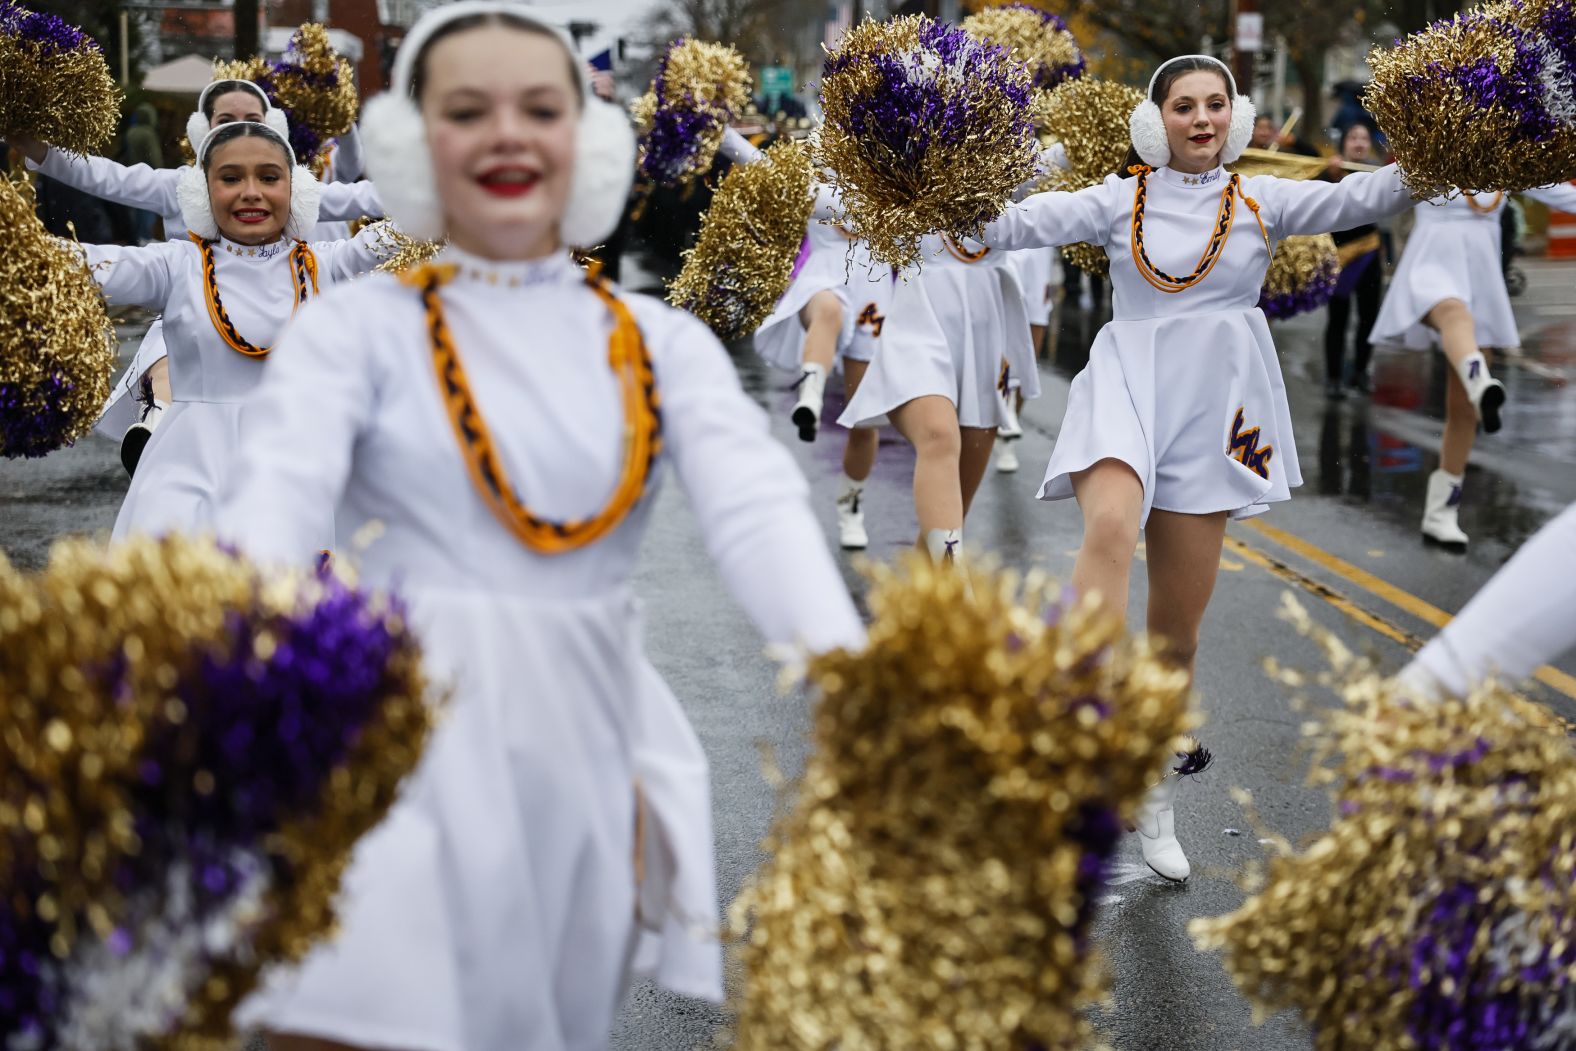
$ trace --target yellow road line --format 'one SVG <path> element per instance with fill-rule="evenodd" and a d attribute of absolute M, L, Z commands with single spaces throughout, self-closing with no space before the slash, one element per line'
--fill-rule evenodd
<path fill-rule="evenodd" d="M 1342 559 L 1291 533 L 1258 520 L 1250 520 L 1242 524 L 1290 551 L 1436 628 L 1444 627 L 1452 618 L 1450 614 L 1420 598 Z M 1321 593 L 1330 589 L 1237 540 L 1231 545 L 1235 551 L 1240 548 L 1259 556 L 1245 555 L 1279 575 L 1316 594 L 1360 622 L 1397 641 L 1406 641 L 1393 634 L 1401 630 L 1332 591 L 1333 598 Z M 1537 680 L 1576 700 L 1576 677 L 1552 666 L 1543 666 L 1533 675 Z M 1420 640 L 1405 643 L 1416 649 Z M 1417 639 L 1409 633 L 1404 633 L 1408 639 Z"/>

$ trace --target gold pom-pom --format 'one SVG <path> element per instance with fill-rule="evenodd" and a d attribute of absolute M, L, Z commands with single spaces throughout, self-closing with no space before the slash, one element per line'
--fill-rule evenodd
<path fill-rule="evenodd" d="M 1334 814 L 1329 830 L 1298 851 L 1270 833 L 1278 853 L 1249 876 L 1252 896 L 1230 915 L 1193 921 L 1189 928 L 1200 948 L 1223 950 L 1227 972 L 1262 1015 L 1291 1008 L 1309 1022 L 1318 1051 L 1535 1047 L 1540 1035 L 1576 1032 L 1576 840 L 1576 751 L 1551 714 L 1490 683 L 1465 700 L 1421 701 L 1405 696 L 1368 661 L 1357 658 L 1288 598 L 1287 618 L 1322 644 L 1332 669 L 1311 680 L 1335 691 L 1343 703 L 1308 726 L 1313 743 L 1310 781 L 1328 787 Z M 1311 677 L 1275 668 L 1287 685 L 1304 687 Z"/>
<path fill-rule="evenodd" d="M 790 285 L 794 263 L 813 209 L 812 168 L 808 151 L 801 142 L 786 140 L 770 146 L 757 162 L 734 165 L 723 179 L 702 219 L 697 244 L 684 252 L 684 267 L 668 289 L 670 303 L 695 314 L 724 339 L 742 338 L 760 326 Z"/>
<path fill-rule="evenodd" d="M 1012 49 L 1011 59 L 1026 66 L 1038 89 L 1048 90 L 1083 74 L 1087 62 L 1074 36 L 1060 17 L 1040 8 L 1024 4 L 1012 4 L 985 8 L 961 21 L 961 27 L 977 39 Z"/>
<path fill-rule="evenodd" d="M 1374 75 L 1363 98 L 1388 140 L 1407 186 L 1419 197 L 1432 197 L 1458 189 L 1474 191 L 1518 191 L 1576 177 L 1576 114 L 1572 107 L 1576 73 L 1567 62 L 1576 49 L 1576 23 L 1569 0 L 1498 0 L 1434 24 L 1389 48 L 1373 50 L 1368 59 Z"/>
<path fill-rule="evenodd" d="M 397 602 L 360 594 L 328 576 L 264 571 L 212 542 L 171 536 L 115 544 L 68 540 L 55 546 L 45 571 L 25 578 L 0 557 L 0 835 L 0 928 L 31 969 L 0 966 L 12 1032 L 33 1032 L 33 1047 L 129 1047 L 213 1051 L 234 1046 L 230 1017 L 266 967 L 298 960 L 332 929 L 340 882 L 356 841 L 382 819 L 422 752 L 432 721 L 418 650 Z"/>
<path fill-rule="evenodd" d="M 292 37 L 289 52 L 281 62 L 268 63 L 258 58 L 229 62 L 215 61 L 214 79 L 247 79 L 259 85 L 276 106 L 286 113 L 290 127 L 290 140 L 298 161 L 320 176 L 329 159 L 333 139 L 352 130 L 359 108 L 354 71 L 348 59 L 334 51 L 325 26 L 317 23 L 303 24 Z"/>
<path fill-rule="evenodd" d="M 116 359 L 116 339 L 100 293 L 77 249 L 47 233 L 38 218 L 31 183 L 0 178 L 0 229 L 5 232 L 6 251 L 0 254 L 0 454 L 8 458 L 41 456 L 88 434 L 107 400 Z"/>
<path fill-rule="evenodd" d="M 738 898 L 731 920 L 748 931 L 741 950 L 745 981 L 735 1045 L 741 1051 L 822 1051 L 827 1048 L 1087 1049 L 1094 1034 L 1079 1008 L 1098 996 L 1103 979 L 1088 955 L 1089 928 L 1103 868 L 1127 816 L 1158 774 L 1186 727 L 1187 676 L 1134 639 L 1094 599 L 1068 600 L 1043 577 L 988 571 L 957 572 L 913 556 L 901 568 L 875 567 L 867 648 L 833 652 L 812 659 L 808 679 L 822 694 L 814 715 L 814 746 L 791 811 L 780 817 L 766 845 L 771 856 Z"/>
<path fill-rule="evenodd" d="M 671 185 L 687 181 L 709 171 L 729 123 L 749 106 L 752 80 L 747 61 L 729 45 L 685 39 L 671 45 L 660 62 L 649 92 L 631 105 L 631 114 L 641 138 L 639 163 L 642 171 L 660 184 Z"/>
<path fill-rule="evenodd" d="M 1270 319 L 1284 319 L 1314 310 L 1328 302 L 1334 292 L 1340 269 L 1335 242 L 1329 234 L 1307 236 L 1291 236 L 1282 240 L 1277 246 L 1267 271 L 1258 305 Z"/>
<path fill-rule="evenodd" d="M 875 260 L 900 269 L 918 261 L 923 236 L 936 231 L 958 240 L 981 237 L 985 223 L 998 216 L 1019 185 L 1033 175 L 1037 146 L 1031 114 L 1032 84 L 1025 66 L 1004 59 L 1001 48 L 981 43 L 961 29 L 915 15 L 884 22 L 865 21 L 849 30 L 826 60 L 820 92 L 824 116 L 815 160 L 834 171 L 851 226 L 865 239 Z"/>
<path fill-rule="evenodd" d="M 1129 116 L 1144 97 L 1140 90 L 1118 82 L 1087 76 L 1062 83 L 1051 92 L 1047 101 L 1048 118 L 1044 131 L 1061 144 L 1067 153 L 1068 167 L 1052 169 L 1043 180 L 1043 189 L 1073 192 L 1100 184 L 1118 170 L 1130 147 Z M 1062 256 L 1069 265 L 1099 275 L 1109 272 L 1109 258 L 1103 248 L 1086 242 L 1062 246 Z"/>
<path fill-rule="evenodd" d="M 112 77 L 98 43 L 57 16 L 30 11 L 9 0 L 0 0 L 0 131 L 5 137 L 24 136 L 74 153 L 93 154 L 111 142 L 119 122 L 123 93 Z"/>

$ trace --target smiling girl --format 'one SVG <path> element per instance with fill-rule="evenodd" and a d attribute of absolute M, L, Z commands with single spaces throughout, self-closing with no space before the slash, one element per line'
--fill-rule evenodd
<path fill-rule="evenodd" d="M 114 539 L 136 532 L 200 531 L 210 526 L 219 491 L 229 474 L 242 438 L 241 402 L 259 382 L 270 347 L 300 306 L 324 286 L 369 270 L 379 261 L 374 230 L 350 241 L 308 243 L 303 239 L 316 222 L 320 184 L 296 160 L 284 136 L 266 124 L 242 121 L 222 124 L 201 140 L 196 166 L 185 170 L 179 188 L 180 206 L 190 239 L 139 247 L 84 245 L 83 251 L 102 293 L 111 304 L 135 304 L 162 311 L 174 404 L 148 445 L 148 462 L 135 474 L 114 526 Z"/>
<path fill-rule="evenodd" d="M 590 1051 L 607 1047 L 613 1016 L 633 972 L 690 996 L 722 996 L 707 762 L 682 710 L 647 660 L 631 579 L 660 477 L 671 471 L 684 490 L 723 579 L 769 641 L 818 649 L 859 642 L 863 631 L 809 506 L 805 481 L 740 386 L 728 355 L 699 320 L 580 271 L 568 248 L 596 244 L 617 224 L 634 170 L 634 137 L 623 114 L 592 97 L 570 41 L 521 4 L 470 0 L 429 11 L 409 32 L 395 61 L 392 91 L 369 104 L 363 126 L 368 166 L 402 229 L 451 242 L 432 264 L 399 277 L 377 274 L 310 303 L 290 331 L 248 411 L 252 431 L 219 531 L 262 560 L 302 564 L 314 557 L 314 509 L 333 508 L 341 538 L 377 524 L 381 534 L 356 555 L 366 585 L 399 588 L 422 640 L 429 674 L 451 691 L 446 714 L 401 802 L 358 849 L 348 875 L 339 936 L 242 1008 L 241 1023 L 266 1028 L 276 1049 L 350 1047 L 423 1051 Z"/>
<path fill-rule="evenodd" d="M 1394 165 L 1333 184 L 1230 175 L 1222 166 L 1239 158 L 1251 135 L 1255 112 L 1222 63 L 1206 56 L 1186 56 L 1162 63 L 1131 119 L 1133 149 L 1124 172 L 1078 193 L 1042 193 L 1014 206 L 987 230 L 986 243 L 1009 249 L 1087 241 L 1104 246 L 1111 263 L 1114 315 L 1091 347 L 1089 365 L 1074 379 L 1065 415 L 1040 493 L 1041 500 L 1077 499 L 1084 521 L 1084 540 L 1071 578 L 1078 590 L 1097 592 L 1114 611 L 1125 615 L 1131 567 L 1140 533 L 1145 535 L 1149 586 L 1147 626 L 1185 667 L 1194 668 L 1200 624 L 1213 591 L 1227 519 L 1260 514 L 1301 482 L 1285 390 L 1266 319 L 1256 305 L 1275 242 L 1283 237 L 1341 230 L 1403 211 L 1410 203 Z M 1186 880 L 1190 868 L 1175 834 L 1175 777 L 1165 777 L 1137 815 L 1143 855 L 1150 867 L 1167 879 Z"/>

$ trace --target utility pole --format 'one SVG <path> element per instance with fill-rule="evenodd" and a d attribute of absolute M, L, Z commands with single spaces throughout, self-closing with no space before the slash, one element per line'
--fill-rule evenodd
<path fill-rule="evenodd" d="M 260 53 L 259 14 L 259 0 L 234 0 L 234 17 L 235 27 L 234 58 L 239 60 L 255 57 Z"/>
<path fill-rule="evenodd" d="M 1259 0 L 1235 0 L 1235 13 L 1233 29 L 1234 75 L 1239 92 L 1251 96 L 1254 90 L 1256 53 L 1263 47 L 1263 16 L 1259 9 Z"/>

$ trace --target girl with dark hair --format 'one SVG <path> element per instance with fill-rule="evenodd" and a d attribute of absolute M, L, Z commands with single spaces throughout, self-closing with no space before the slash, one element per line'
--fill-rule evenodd
<path fill-rule="evenodd" d="M 29 169 L 108 201 L 161 216 L 167 240 L 185 242 L 190 234 L 183 219 L 178 187 L 187 168 L 153 168 L 143 164 L 124 165 L 105 157 L 70 154 L 32 140 L 16 139 L 11 143 L 25 154 Z M 134 473 L 145 448 L 171 399 L 162 320 L 156 320 L 149 328 L 133 360 L 112 393 L 96 428 L 104 436 L 123 440 L 121 455 L 128 474 Z M 187 120 L 187 138 L 195 152 L 210 131 L 232 122 L 263 123 L 288 140 L 287 116 L 271 104 L 261 87 L 249 81 L 229 79 L 210 82 L 199 95 L 197 107 Z M 311 241 L 339 240 L 348 237 L 347 220 L 383 214 L 382 205 L 371 182 L 325 182 L 319 198 L 319 223 L 311 233 Z"/>
<path fill-rule="evenodd" d="M 227 479 L 241 443 L 241 402 L 259 382 L 265 357 L 287 320 L 324 285 L 367 271 L 379 261 L 375 230 L 351 241 L 306 243 L 316 220 L 321 184 L 296 162 L 287 140 L 272 125 L 231 121 L 200 138 L 196 166 L 184 169 L 177 193 L 189 239 L 139 247 L 85 245 L 82 249 L 105 298 L 115 304 L 134 303 L 162 312 L 163 340 L 169 354 L 172 401 L 166 423 L 153 435 L 147 464 L 134 477 L 113 529 L 116 539 L 134 532 L 201 531 L 210 526 L 221 486 Z"/>
<path fill-rule="evenodd" d="M 1113 611 L 1125 615 L 1131 567 L 1140 532 L 1146 539 L 1149 592 L 1147 626 L 1189 670 L 1195 665 L 1200 625 L 1213 590 L 1227 520 L 1261 513 L 1301 482 L 1285 390 L 1268 324 L 1256 305 L 1276 239 L 1345 229 L 1401 211 L 1410 204 L 1394 166 L 1331 184 L 1229 174 L 1222 166 L 1239 158 L 1252 133 L 1254 110 L 1222 63 L 1206 56 L 1186 56 L 1163 63 L 1130 120 L 1133 148 L 1127 173 L 1077 193 L 1042 193 L 1013 206 L 987 229 L 986 243 L 1009 250 L 1086 241 L 1107 247 L 1114 293 L 1113 318 L 1097 335 L 1088 365 L 1073 381 L 1065 417 L 1039 495 L 1048 500 L 1076 498 L 1084 518 L 1084 541 L 1072 573 L 1075 588 L 1099 594 Z M 1190 868 L 1175 834 L 1175 776 L 1157 784 L 1137 817 L 1143 855 L 1153 870 L 1171 880 L 1186 880 Z"/>
<path fill-rule="evenodd" d="M 241 1008 L 240 1022 L 267 1030 L 275 1049 L 402 1048 L 414 1051 L 590 1051 L 607 1047 L 613 1016 L 633 973 L 649 974 L 677 993 L 721 999 L 722 977 L 707 762 L 681 708 L 647 660 L 631 579 L 661 474 L 675 473 L 724 580 L 770 642 L 818 649 L 861 643 L 862 628 L 810 507 L 804 479 L 740 384 L 728 354 L 699 320 L 578 269 L 568 247 L 596 245 L 618 222 L 634 170 L 634 137 L 624 114 L 592 96 L 571 42 L 523 4 L 467 0 L 423 14 L 396 55 L 392 91 L 369 102 L 362 126 L 368 165 L 396 222 L 412 236 L 450 241 L 434 262 L 401 275 L 372 274 L 303 307 L 248 408 L 248 441 L 217 531 L 263 561 L 310 564 L 320 515 L 332 508 L 340 538 L 380 531 L 355 554 L 365 585 L 398 588 L 421 639 L 429 674 L 450 693 L 445 714 L 412 780 L 384 823 L 359 844 L 347 876 L 339 934 Z"/>

